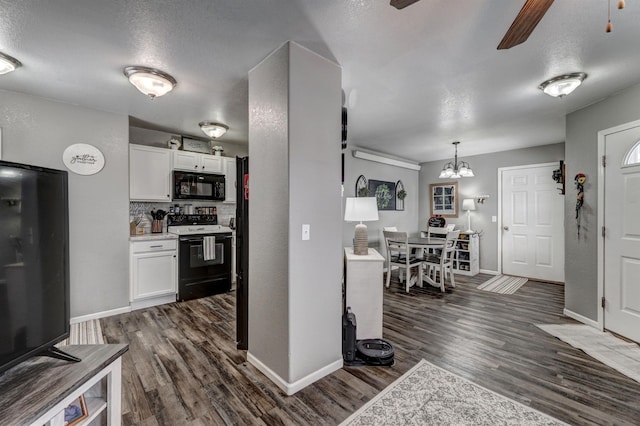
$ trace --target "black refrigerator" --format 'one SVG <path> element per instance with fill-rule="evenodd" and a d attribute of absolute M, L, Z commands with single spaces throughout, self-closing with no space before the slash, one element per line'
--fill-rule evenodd
<path fill-rule="evenodd" d="M 236 187 L 237 194 L 236 215 L 236 333 L 237 349 L 248 350 L 248 302 L 249 264 L 248 260 L 249 250 L 249 218 L 248 214 L 249 202 L 249 164 L 248 157 L 236 157 L 237 166 Z"/>

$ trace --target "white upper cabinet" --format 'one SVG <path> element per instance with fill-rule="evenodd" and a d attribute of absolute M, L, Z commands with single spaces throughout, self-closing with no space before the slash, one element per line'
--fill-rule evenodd
<path fill-rule="evenodd" d="M 130 199 L 138 201 L 171 201 L 171 151 L 166 149 L 130 144 L 129 176 L 130 190 Z"/>
<path fill-rule="evenodd" d="M 181 170 L 205 173 L 223 173 L 222 157 L 213 155 L 202 154 L 193 152 L 173 150 L 172 152 L 173 156 L 173 168 L 177 170 Z"/>
<path fill-rule="evenodd" d="M 235 157 L 223 157 L 223 162 L 225 178 L 225 199 L 224 203 L 236 203 L 237 194 L 236 193 L 236 169 L 237 169 Z"/>

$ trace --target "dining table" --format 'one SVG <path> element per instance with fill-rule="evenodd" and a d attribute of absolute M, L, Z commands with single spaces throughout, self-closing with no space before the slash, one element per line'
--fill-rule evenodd
<path fill-rule="evenodd" d="M 410 248 L 419 250 L 415 257 L 424 257 L 425 250 L 430 251 L 428 250 L 444 249 L 446 238 L 430 237 L 413 236 L 415 237 L 408 237 L 407 244 Z M 436 287 L 440 287 L 440 284 L 433 280 L 428 273 L 423 275 L 423 279 L 422 281 Z M 422 283 L 417 283 L 419 287 L 422 287 Z M 399 243 L 404 244 L 404 241 L 396 241 Z"/>

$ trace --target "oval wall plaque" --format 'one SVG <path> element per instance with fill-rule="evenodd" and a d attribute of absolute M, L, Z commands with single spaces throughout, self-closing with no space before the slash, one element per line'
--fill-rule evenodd
<path fill-rule="evenodd" d="M 74 173 L 82 175 L 92 175 L 98 173 L 104 167 L 105 161 L 104 156 L 98 148 L 88 144 L 81 143 L 68 146 L 63 153 L 63 162 L 68 169 Z"/>

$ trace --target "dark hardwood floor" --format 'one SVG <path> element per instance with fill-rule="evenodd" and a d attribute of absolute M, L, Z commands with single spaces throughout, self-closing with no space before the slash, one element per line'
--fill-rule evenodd
<path fill-rule="evenodd" d="M 129 343 L 130 349 L 123 358 L 123 424 L 140 425 L 294 424 L 337 425 L 423 358 L 434 364 L 508 397 L 572 424 L 640 424 L 640 384 L 535 327 L 536 323 L 575 323 L 562 315 L 564 299 L 562 285 L 529 281 L 515 295 L 502 295 L 476 290 L 476 286 L 491 276 L 479 275 L 473 278 L 457 277 L 457 287 L 442 294 L 435 288 L 412 288 L 408 295 L 397 281 L 384 291 L 384 338 L 393 344 L 397 361 L 393 367 L 344 368 L 289 397 L 246 361 L 246 352 L 235 349 L 235 292 L 191 301 L 168 304 L 103 319 L 101 323 L 108 343 Z"/>

